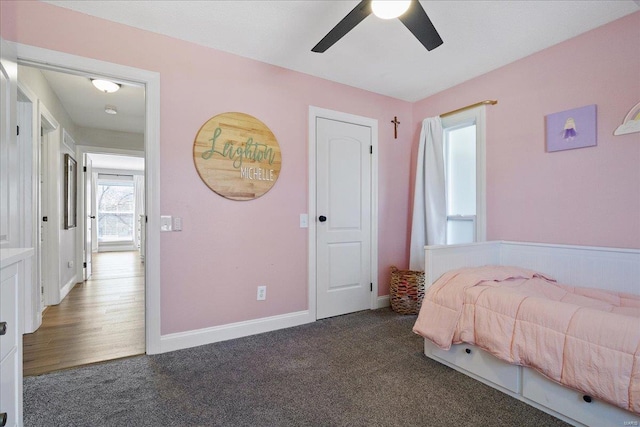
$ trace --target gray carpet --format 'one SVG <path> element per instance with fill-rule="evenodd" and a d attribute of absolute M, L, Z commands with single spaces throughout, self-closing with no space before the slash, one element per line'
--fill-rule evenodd
<path fill-rule="evenodd" d="M 153 356 L 142 356 L 27 378 L 24 382 L 24 406 L 25 426 L 305 426 L 561 426 L 565 423 L 425 357 L 421 352 L 422 340 L 410 331 L 416 316 L 398 315 L 387 309 L 350 314 L 280 331 Z"/>

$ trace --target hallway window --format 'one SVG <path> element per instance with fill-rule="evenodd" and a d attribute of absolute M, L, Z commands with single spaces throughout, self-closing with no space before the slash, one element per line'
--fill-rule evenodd
<path fill-rule="evenodd" d="M 110 242 L 133 242 L 134 224 L 134 188 L 133 181 L 109 180 L 98 180 L 97 190 L 98 224 L 98 241 L 103 243 Z"/>

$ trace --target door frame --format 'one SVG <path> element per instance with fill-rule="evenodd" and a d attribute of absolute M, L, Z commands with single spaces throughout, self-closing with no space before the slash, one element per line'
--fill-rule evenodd
<path fill-rule="evenodd" d="M 148 190 L 146 195 L 147 231 L 145 269 L 145 333 L 147 354 L 157 354 L 162 352 L 160 316 L 160 292 L 161 288 L 160 269 L 160 106 L 160 74 L 155 72 L 32 46 L 18 43 L 12 43 L 16 47 L 18 63 L 44 69 L 51 69 L 73 74 L 86 75 L 99 75 L 114 79 L 135 82 L 145 86 L 146 121 L 145 126 L 145 185 Z M 79 223 L 77 227 L 84 227 L 84 223 Z"/>
<path fill-rule="evenodd" d="M 40 199 L 40 180 L 38 174 L 31 174 L 30 171 L 40 171 L 40 141 L 38 105 L 38 100 L 35 94 L 21 82 L 17 82 L 18 99 L 17 118 L 21 131 L 18 138 L 23 157 L 20 161 L 24 183 L 23 194 L 31 196 L 30 200 L 25 199 L 23 205 L 24 212 L 23 216 L 24 246 L 34 248 L 34 256 L 29 260 L 25 261 L 25 270 L 31 274 L 26 274 L 24 288 L 24 333 L 34 332 L 41 325 L 41 257 L 40 248 L 41 244 Z"/>
<path fill-rule="evenodd" d="M 317 169 L 316 164 L 316 154 L 317 140 L 316 135 L 317 119 L 322 118 L 371 127 L 371 144 L 372 148 L 371 161 L 370 189 L 371 193 L 371 223 L 370 235 L 371 239 L 370 262 L 372 290 L 370 301 L 370 309 L 379 308 L 378 301 L 378 120 L 370 118 L 312 106 L 309 106 L 308 163 L 308 213 L 309 217 L 308 226 L 308 306 L 311 319 L 317 320 L 317 283 L 316 222 L 317 212 L 316 199 L 317 195 L 316 186 Z"/>
<path fill-rule="evenodd" d="M 92 267 L 93 239 L 93 228 L 92 219 L 88 213 L 93 213 L 95 218 L 92 199 L 95 198 L 93 176 L 92 163 L 88 153 L 81 153 L 81 148 L 77 146 L 76 149 L 78 159 L 82 162 L 81 169 L 79 168 L 78 172 L 82 179 L 78 178 L 78 182 L 82 182 L 82 194 L 78 194 L 78 206 L 84 221 L 84 226 L 82 231 L 83 241 L 76 255 L 79 259 L 77 273 L 78 277 L 82 277 L 83 281 L 91 279 Z M 89 252 L 87 255 L 87 243 L 89 243 Z M 87 197 L 88 192 L 90 196 L 88 201 Z M 89 224 L 91 224 L 91 230 L 89 230 Z M 89 186 L 89 192 L 86 190 Z"/>
<path fill-rule="evenodd" d="M 61 143 L 60 125 L 41 100 L 38 100 L 38 116 L 37 120 L 38 134 L 41 141 L 36 148 L 41 161 L 43 184 L 39 187 L 39 192 L 31 197 L 39 199 L 39 216 L 33 219 L 44 226 L 45 241 L 40 243 L 39 254 L 42 260 L 41 267 L 42 291 L 45 305 L 56 304 L 60 302 L 60 285 L 59 281 L 60 267 L 57 259 L 60 245 L 60 231 L 59 226 L 61 219 L 58 201 L 58 190 L 62 185 L 61 178 L 57 172 L 58 161 L 57 157 L 51 154 L 52 149 L 57 150 Z M 32 170 L 32 179 L 40 179 L 36 172 Z M 47 223 L 43 225 L 42 217 L 48 217 Z M 44 307 L 41 303 L 39 307 L 41 313 Z"/>

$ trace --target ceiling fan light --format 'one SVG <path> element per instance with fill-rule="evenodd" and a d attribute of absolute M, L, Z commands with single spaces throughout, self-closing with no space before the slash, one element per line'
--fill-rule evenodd
<path fill-rule="evenodd" d="M 107 80 L 99 79 L 91 79 L 93 85 L 99 90 L 106 93 L 112 93 L 118 91 L 120 88 L 120 84 L 115 83 Z"/>
<path fill-rule="evenodd" d="M 382 19 L 391 19 L 396 18 L 400 16 L 406 12 L 410 6 L 411 0 L 373 0 L 371 3 L 372 10 L 374 14 L 378 17 Z"/>
<path fill-rule="evenodd" d="M 106 105 L 105 108 L 105 112 L 108 114 L 113 115 L 117 114 L 117 108 L 114 106 L 110 105 Z"/>

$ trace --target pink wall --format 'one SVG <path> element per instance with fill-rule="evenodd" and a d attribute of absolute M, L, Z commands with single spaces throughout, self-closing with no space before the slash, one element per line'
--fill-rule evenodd
<path fill-rule="evenodd" d="M 414 106 L 414 141 L 417 141 L 421 120 L 484 99 L 497 99 L 500 103 L 487 109 L 487 239 L 495 239 L 633 248 L 640 248 L 640 133 L 613 137 L 613 132 L 628 112 L 640 99 L 640 11 L 633 14 L 418 102 Z M 597 104 L 597 147 L 550 153 L 545 153 L 545 115 L 591 104 Z"/>
<path fill-rule="evenodd" d="M 390 265 L 406 266 L 406 248 L 409 169 L 401 166 L 411 163 L 411 104 L 156 34 L 113 23 L 39 2 L 6 2 L 2 1 L 2 35 L 20 43 L 159 72 L 161 76 L 161 213 L 183 217 L 183 231 L 161 234 L 162 283 L 161 294 L 162 335 L 303 310 L 307 309 L 307 229 L 299 229 L 299 214 L 307 211 L 308 202 L 307 157 L 308 107 L 312 105 L 377 119 L 379 123 L 379 269 L 380 295 L 388 294 L 388 270 Z M 283 154 L 283 166 L 277 183 L 267 194 L 253 201 L 241 202 L 227 200 L 210 191 L 200 179 L 193 164 L 192 145 L 200 126 L 212 116 L 229 111 L 249 113 L 267 124 L 277 137 Z M 256 286 L 268 284 L 267 302 L 256 302 Z M 398 140 L 394 140 L 390 120 L 397 115 L 402 123 Z"/>
<path fill-rule="evenodd" d="M 307 117 L 309 104 L 374 118 L 379 120 L 379 295 L 388 294 L 388 266 L 407 266 L 413 160 L 421 119 L 484 99 L 497 98 L 500 104 L 487 108 L 488 238 L 640 248 L 640 134 L 615 137 L 611 135 L 631 106 L 640 100 L 640 55 L 636 47 L 640 34 L 640 12 L 418 102 L 411 104 L 243 58 L 37 2 L 5 2 L 0 2 L 3 38 L 31 45 L 159 72 L 161 76 L 161 212 L 183 217 L 184 232 L 162 234 L 162 334 L 167 334 L 307 309 L 307 231 L 298 227 L 298 215 L 307 211 Z M 214 194 L 201 182 L 192 163 L 192 143 L 199 128 L 208 118 L 226 111 L 239 111 L 254 115 L 267 124 L 277 137 L 283 153 L 282 174 L 273 189 L 261 198 L 248 202 L 232 202 Z M 598 147 L 548 154 L 544 152 L 544 115 L 588 104 L 598 104 Z M 268 284 L 268 301 L 257 303 L 255 296 L 257 284 Z M 396 114 L 402 123 L 398 140 L 394 140 L 389 120 Z"/>

